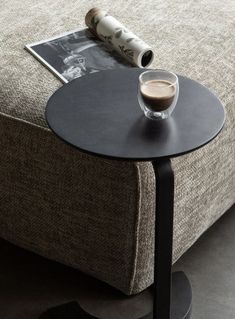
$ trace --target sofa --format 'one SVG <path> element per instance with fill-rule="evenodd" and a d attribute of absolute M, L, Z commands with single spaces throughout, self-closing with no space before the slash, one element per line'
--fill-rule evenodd
<path fill-rule="evenodd" d="M 153 283 L 153 266 L 155 203 L 155 181 L 151 163 L 111 161 L 84 154 L 59 140 L 47 126 L 44 113 L 47 101 L 51 94 L 63 84 L 24 49 L 24 45 L 54 36 L 79 27 L 85 27 L 84 18 L 87 11 L 94 5 L 93 1 L 9 0 L 0 4 L 0 147 L 0 237 L 45 257 L 66 264 L 103 281 L 128 295 L 139 293 Z M 217 95 L 226 109 L 226 122 L 221 134 L 208 145 L 192 153 L 172 160 L 175 182 L 173 263 L 182 256 L 212 224 L 222 216 L 235 202 L 235 125 L 234 58 L 234 37 L 232 0 L 224 2 L 211 0 L 197 1 L 172 0 L 140 2 L 119 0 L 111 3 L 104 0 L 94 4 L 108 11 L 153 47 L 156 57 L 152 67 L 166 69 L 192 78 L 205 85 Z"/>

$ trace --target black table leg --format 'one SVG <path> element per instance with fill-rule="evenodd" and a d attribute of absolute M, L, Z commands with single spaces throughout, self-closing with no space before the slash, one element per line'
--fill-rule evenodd
<path fill-rule="evenodd" d="M 170 159 L 165 159 L 163 160 L 157 160 L 152 162 L 155 174 L 156 186 L 156 208 L 155 231 L 155 256 L 154 279 L 154 299 L 153 314 L 146 317 L 151 318 L 155 319 L 186 319 L 190 318 L 191 311 L 192 295 L 190 284 L 183 272 L 177 272 L 172 274 L 171 270 L 172 266 L 172 254 L 173 232 L 174 206 L 174 174 L 171 165 Z"/>
<path fill-rule="evenodd" d="M 152 162 L 154 170 L 156 183 L 156 208 L 155 231 L 155 254 L 154 279 L 153 312 L 148 314 L 143 317 L 137 319 L 189 319 L 191 314 L 192 296 L 191 287 L 187 278 L 183 272 L 176 272 L 172 274 L 172 254 L 173 232 L 174 202 L 174 174 L 171 165 L 170 159 L 158 160 Z M 75 318 L 84 319 L 97 319 L 97 318 L 85 312 L 78 303 L 72 303 L 59 306 L 52 309 L 48 312 L 50 319 L 71 319 Z"/>
<path fill-rule="evenodd" d="M 172 255 L 173 226 L 174 198 L 174 174 L 172 170 L 170 160 L 152 161 L 155 174 L 156 186 L 156 203 L 155 226 L 155 256 L 154 279 L 154 297 L 153 318 L 170 319 L 171 289 L 171 277 Z"/>

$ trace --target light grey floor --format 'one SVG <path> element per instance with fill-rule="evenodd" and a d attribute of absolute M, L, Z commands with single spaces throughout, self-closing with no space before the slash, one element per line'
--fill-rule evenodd
<path fill-rule="evenodd" d="M 152 305 L 152 298 L 150 289 L 134 297 L 127 297 L 116 290 L 104 284 L 73 269 L 51 261 L 17 247 L 3 240 L 0 240 L 1 261 L 0 266 L 0 319 L 36 319 L 49 308 L 74 300 L 78 301 L 84 309 L 101 319 L 136 319 L 150 312 Z M 190 279 L 193 290 L 193 312 L 192 319 L 235 319 L 235 205 L 214 225 L 210 228 L 187 253 L 173 266 L 174 270 L 183 270 Z M 112 318 L 109 317 L 112 312 Z"/>
<path fill-rule="evenodd" d="M 193 312 L 192 319 L 235 319 L 235 205 L 230 210 L 203 235 L 199 240 L 177 263 L 174 267 L 175 270 L 183 270 L 188 276 L 191 282 L 193 290 Z"/>

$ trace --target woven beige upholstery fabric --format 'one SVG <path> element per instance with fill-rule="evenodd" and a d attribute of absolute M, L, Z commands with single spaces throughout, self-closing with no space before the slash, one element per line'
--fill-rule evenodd
<path fill-rule="evenodd" d="M 235 202 L 235 148 L 234 35 L 235 4 L 233 0 L 224 2 L 216 0 L 188 1 L 183 0 L 117 1 L 111 1 L 41 0 L 1 0 L 0 5 L 0 175 L 0 236 L 21 246 L 79 269 L 100 279 L 128 294 L 137 293 L 151 284 L 153 279 L 154 198 L 155 192 L 152 163 L 129 163 L 103 160 L 83 154 L 57 139 L 47 127 L 44 117 L 44 111 L 47 99 L 61 84 L 51 73 L 22 48 L 25 44 L 41 40 L 83 26 L 85 13 L 94 5 L 107 9 L 116 17 L 153 47 L 156 55 L 153 67 L 164 68 L 191 77 L 207 86 L 220 98 L 226 109 L 226 124 L 220 135 L 207 146 L 190 154 L 172 160 L 175 177 L 174 261 L 178 259 L 198 238 L 212 224 Z"/>

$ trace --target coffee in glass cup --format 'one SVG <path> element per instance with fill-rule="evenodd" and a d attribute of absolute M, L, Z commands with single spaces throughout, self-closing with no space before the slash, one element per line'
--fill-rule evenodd
<path fill-rule="evenodd" d="M 147 117 L 153 119 L 163 119 L 168 118 L 174 109 L 177 102 L 179 89 L 178 82 L 178 77 L 174 73 L 163 70 L 149 70 L 142 73 L 139 77 L 139 84 L 138 97 L 139 103 L 142 109 Z"/>

